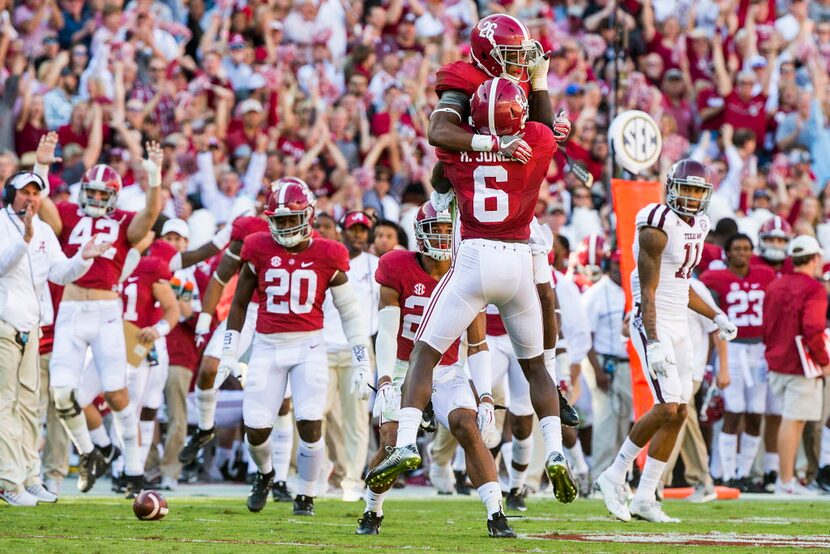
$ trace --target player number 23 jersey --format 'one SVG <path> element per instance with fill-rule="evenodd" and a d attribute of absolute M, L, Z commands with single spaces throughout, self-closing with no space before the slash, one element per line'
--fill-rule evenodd
<path fill-rule="evenodd" d="M 661 257 L 659 279 L 655 297 L 655 302 L 658 318 L 686 321 L 689 295 L 689 285 L 693 270 L 701 260 L 704 240 L 710 228 L 710 222 L 706 215 L 695 216 L 688 223 L 664 204 L 652 203 L 641 209 L 636 216 L 636 233 L 633 247 L 635 261 L 639 254 L 639 232 L 645 227 L 653 227 L 661 230 L 667 235 L 667 241 Z M 640 302 L 641 294 L 638 272 L 636 268 L 631 275 L 633 297 L 635 302 Z"/>

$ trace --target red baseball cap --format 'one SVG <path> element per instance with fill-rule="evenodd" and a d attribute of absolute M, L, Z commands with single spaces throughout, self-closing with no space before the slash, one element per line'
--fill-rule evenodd
<path fill-rule="evenodd" d="M 360 211 L 349 212 L 344 218 L 342 226 L 344 229 L 348 229 L 355 225 L 364 225 L 368 229 L 373 229 L 374 222 L 370 216 L 364 212 Z"/>

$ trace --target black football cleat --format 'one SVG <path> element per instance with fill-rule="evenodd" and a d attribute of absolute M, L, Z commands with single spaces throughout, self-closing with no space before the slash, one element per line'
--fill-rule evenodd
<path fill-rule="evenodd" d="M 100 450 L 104 459 L 104 463 L 100 469 L 98 473 L 97 477 L 103 476 L 111 465 L 113 461 L 121 455 L 121 451 L 115 445 L 111 444 L 106 447 L 100 448 Z"/>
<path fill-rule="evenodd" d="M 426 433 L 433 433 L 437 431 L 437 421 L 435 417 L 432 403 L 430 400 L 422 412 L 422 420 L 420 424 L 420 428 Z"/>
<path fill-rule="evenodd" d="M 507 518 L 501 511 L 492 515 L 492 518 L 487 521 L 488 532 L 490 537 L 497 538 L 516 538 L 516 534 L 509 526 Z"/>
<path fill-rule="evenodd" d="M 514 510 L 522 512 L 527 511 L 525 500 L 527 493 L 526 489 L 523 487 L 522 489 L 514 488 L 510 490 L 506 498 L 506 507 L 510 510 Z"/>
<path fill-rule="evenodd" d="M 312 497 L 301 495 L 297 495 L 294 501 L 293 514 L 299 516 L 315 516 L 314 503 L 314 498 Z"/>
<path fill-rule="evenodd" d="M 125 484 L 125 498 L 130 499 L 136 498 L 142 491 L 144 487 L 144 474 L 132 476 L 128 475 L 123 475 L 122 478 Z"/>
<path fill-rule="evenodd" d="M 364 512 L 364 513 L 362 518 L 358 520 L 359 525 L 354 534 L 363 535 L 378 535 L 382 522 L 383 516 L 371 511 Z"/>
<path fill-rule="evenodd" d="M 285 481 L 278 481 L 273 484 L 271 491 L 274 502 L 291 502 L 293 499 L 290 493 L 287 488 L 287 485 Z"/>
<path fill-rule="evenodd" d="M 124 494 L 126 485 L 125 479 L 123 473 L 118 476 L 111 477 L 111 491 L 117 494 Z"/>
<path fill-rule="evenodd" d="M 87 454 L 82 454 L 80 457 L 78 467 L 79 476 L 77 485 L 80 492 L 85 493 L 92 489 L 96 480 L 106 468 L 104 457 L 100 450 L 95 446 L 92 451 Z"/>
<path fill-rule="evenodd" d="M 775 471 L 769 471 L 764 474 L 763 482 L 762 486 L 765 493 L 774 493 L 775 489 L 775 484 L 778 478 L 778 473 Z M 818 474 L 821 475 L 821 472 Z"/>
<path fill-rule="evenodd" d="M 467 483 L 467 475 L 465 472 L 455 470 L 454 475 L 456 480 L 455 489 L 457 494 L 467 496 L 471 495 L 472 489 Z"/>
<path fill-rule="evenodd" d="M 580 419 L 578 414 L 574 408 L 570 405 L 558 386 L 557 388 L 559 399 L 559 414 L 562 425 L 569 427 L 577 427 L 580 423 Z"/>
<path fill-rule="evenodd" d="M 247 500 L 247 506 L 250 512 L 258 512 L 262 510 L 266 504 L 272 486 L 275 473 L 273 469 L 268 474 L 264 474 L 257 472 L 252 488 Z"/>
<path fill-rule="evenodd" d="M 178 455 L 179 462 L 185 465 L 192 463 L 196 458 L 201 450 L 212 442 L 215 436 L 215 427 L 208 430 L 199 429 L 190 437 L 188 443 L 182 449 Z"/>

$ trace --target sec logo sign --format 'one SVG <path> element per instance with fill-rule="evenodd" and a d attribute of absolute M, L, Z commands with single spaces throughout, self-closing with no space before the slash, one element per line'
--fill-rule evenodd
<path fill-rule="evenodd" d="M 662 137 L 658 126 L 654 119 L 647 113 L 636 110 L 631 110 L 622 113 L 615 118 L 609 129 L 609 140 L 616 162 L 628 171 L 634 174 L 638 174 L 654 165 L 658 160 L 662 150 Z"/>

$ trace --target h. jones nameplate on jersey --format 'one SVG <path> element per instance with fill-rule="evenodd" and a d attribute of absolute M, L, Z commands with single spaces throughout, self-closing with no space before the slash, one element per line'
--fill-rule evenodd
<path fill-rule="evenodd" d="M 660 156 L 662 148 L 662 137 L 658 125 L 650 115 L 642 111 L 630 110 L 621 113 L 613 120 L 608 133 L 610 147 L 614 153 L 616 163 L 628 171 L 636 175 L 654 165 Z"/>

